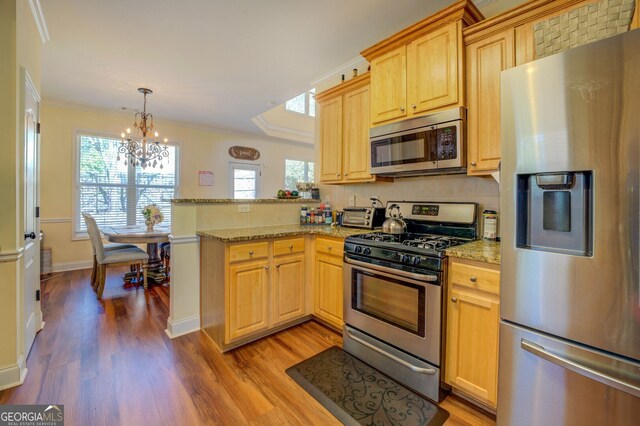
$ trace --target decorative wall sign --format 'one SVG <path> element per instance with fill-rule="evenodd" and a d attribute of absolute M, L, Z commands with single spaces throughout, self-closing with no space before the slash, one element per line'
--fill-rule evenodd
<path fill-rule="evenodd" d="M 214 182 L 214 177 L 213 172 L 209 171 L 199 171 L 199 186 L 213 186 Z"/>
<path fill-rule="evenodd" d="M 230 156 L 236 159 L 243 160 L 249 160 L 254 161 L 260 158 L 260 153 L 256 148 L 237 146 L 233 146 L 229 148 L 228 152 Z"/>

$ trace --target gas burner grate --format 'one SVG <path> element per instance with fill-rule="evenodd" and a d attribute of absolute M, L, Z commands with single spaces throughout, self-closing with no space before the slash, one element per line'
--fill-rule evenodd
<path fill-rule="evenodd" d="M 442 250 L 465 243 L 467 240 L 454 237 L 434 235 L 422 235 L 403 241 L 403 244 L 410 247 L 430 249 L 438 250 Z"/>
<path fill-rule="evenodd" d="M 357 238 L 365 240 L 373 241 L 378 242 L 399 242 L 399 236 L 391 234 L 381 233 L 370 233 L 366 234 L 358 235 Z"/>

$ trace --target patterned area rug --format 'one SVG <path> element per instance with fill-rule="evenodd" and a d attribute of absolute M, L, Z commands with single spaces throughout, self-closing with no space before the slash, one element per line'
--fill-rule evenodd
<path fill-rule="evenodd" d="M 286 373 L 334 415 L 345 425 L 426 425 L 431 426 L 442 425 L 449 416 L 447 411 L 437 406 L 339 348 L 335 346 L 287 369 Z"/>

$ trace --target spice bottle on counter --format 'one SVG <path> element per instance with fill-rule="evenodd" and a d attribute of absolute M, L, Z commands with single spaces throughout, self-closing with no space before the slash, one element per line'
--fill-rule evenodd
<path fill-rule="evenodd" d="M 483 215 L 483 241 L 497 241 L 497 229 L 498 215 L 496 211 L 492 210 L 484 210 Z"/>
<path fill-rule="evenodd" d="M 302 207 L 301 205 L 300 218 L 300 224 L 302 224 L 306 223 L 307 219 L 306 220 L 307 214 L 307 207 L 308 206 L 304 205 Z"/>

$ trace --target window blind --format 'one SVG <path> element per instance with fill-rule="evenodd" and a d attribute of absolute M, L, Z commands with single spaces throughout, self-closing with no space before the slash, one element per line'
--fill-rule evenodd
<path fill-rule="evenodd" d="M 86 225 L 80 213 L 87 212 L 93 216 L 99 226 L 119 226 L 143 224 L 144 218 L 141 211 L 145 205 L 156 203 L 164 215 L 164 223 L 171 223 L 171 199 L 176 197 L 176 146 L 168 145 L 169 161 L 163 163 L 163 169 L 134 167 L 130 163 L 124 164 L 124 153 L 118 159 L 120 140 L 82 133 L 78 135 L 78 152 L 75 227 L 76 233 L 86 233 Z"/>

